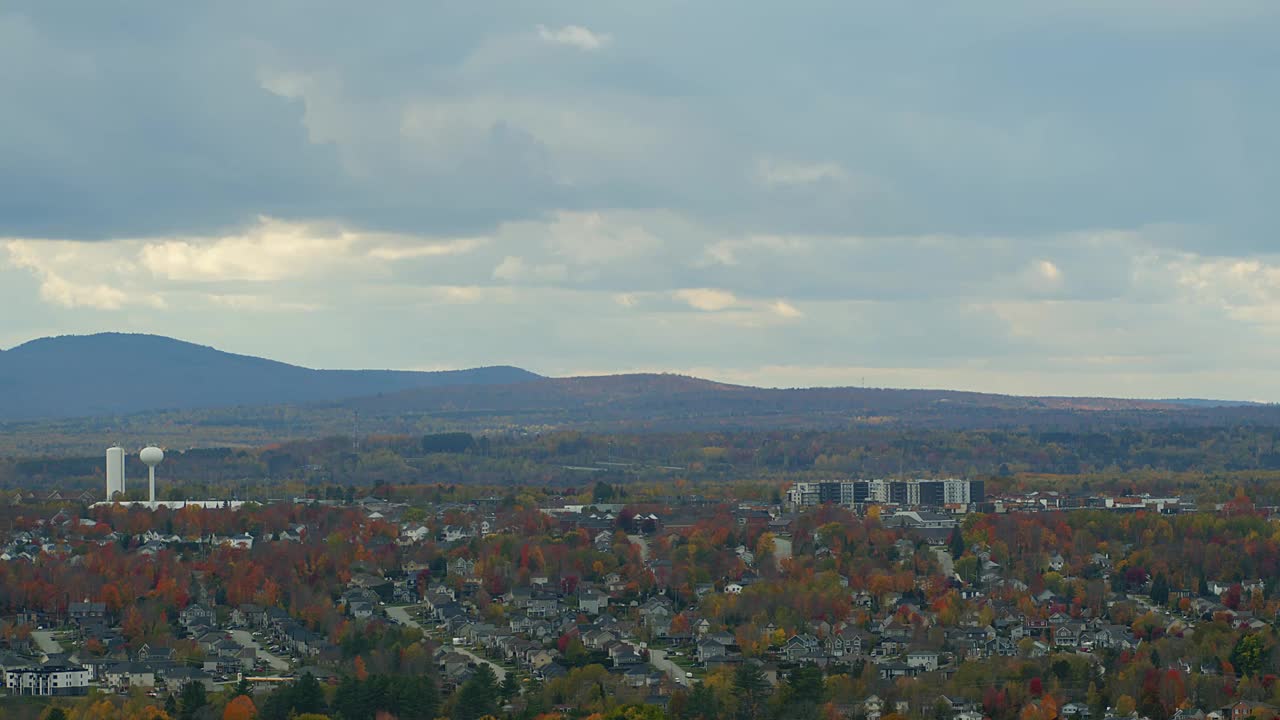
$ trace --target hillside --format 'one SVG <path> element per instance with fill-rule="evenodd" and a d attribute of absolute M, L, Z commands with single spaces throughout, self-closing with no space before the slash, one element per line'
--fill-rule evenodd
<path fill-rule="evenodd" d="M 670 429 L 826 427 L 856 424 L 897 424 L 936 427 L 992 427 L 1028 424 L 1075 428 L 1091 424 L 1151 425 L 1175 422 L 1213 423 L 1229 414 L 1225 409 L 1199 408 L 1171 402 L 1106 398 L 1025 397 L 957 391 L 862 388 L 769 389 L 731 385 L 678 375 L 626 375 L 545 379 L 509 385 L 423 388 L 345 401 L 338 406 L 360 413 L 363 418 L 383 418 L 402 428 L 419 418 L 425 423 L 455 423 L 464 427 L 507 426 L 558 426 L 594 429 Z M 1259 406 L 1258 413 L 1273 412 Z"/>
<path fill-rule="evenodd" d="M 391 393 L 421 387 L 519 382 L 540 377 L 515 367 L 494 367 L 442 372 L 417 372 L 378 370 L 316 370 L 249 356 L 239 355 L 169 338 L 150 335 L 107 333 L 87 336 L 62 336 L 35 340 L 0 353 L 0 421 L 116 415 L 168 409 L 187 410 L 244 405 L 330 402 L 352 397 Z"/>

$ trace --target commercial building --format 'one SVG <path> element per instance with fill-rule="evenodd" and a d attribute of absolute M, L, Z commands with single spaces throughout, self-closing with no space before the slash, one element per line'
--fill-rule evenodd
<path fill-rule="evenodd" d="M 23 667 L 5 669 L 5 685 L 10 695 L 47 696 L 86 694 L 91 672 L 82 666 L 63 661 L 51 661 Z"/>
<path fill-rule="evenodd" d="M 788 491 L 787 500 L 794 507 L 832 504 L 851 506 L 872 503 L 925 507 L 966 506 L 984 501 L 984 482 L 980 480 L 946 479 L 884 480 L 880 479 L 833 482 L 803 482 L 794 484 Z"/>

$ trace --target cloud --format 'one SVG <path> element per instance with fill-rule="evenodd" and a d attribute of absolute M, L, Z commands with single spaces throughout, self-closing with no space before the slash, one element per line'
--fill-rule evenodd
<path fill-rule="evenodd" d="M 498 266 L 494 268 L 492 275 L 494 279 L 515 282 L 529 280 L 540 282 L 548 282 L 563 281 L 568 275 L 567 269 L 564 265 L 552 264 L 529 266 L 522 258 L 515 256 L 506 256 Z"/>
<path fill-rule="evenodd" d="M 609 45 L 612 41 L 612 35 L 605 33 L 596 33 L 584 27 L 576 25 L 569 25 L 554 29 L 540 24 L 535 27 L 539 36 L 546 43 L 570 47 L 585 51 L 597 51 Z"/>
<path fill-rule="evenodd" d="M 141 248 L 140 263 L 155 275 L 171 280 L 206 282 L 241 280 L 261 282 L 302 275 L 320 266 L 332 266 L 339 263 L 356 241 L 356 237 L 336 229 L 302 223 L 288 222 L 265 217 L 243 234 L 212 238 L 149 242 Z"/>
<path fill-rule="evenodd" d="M 756 179 L 767 186 L 802 186 L 825 182 L 830 183 L 842 184 L 851 180 L 848 173 L 840 164 L 833 162 L 805 163 L 793 163 L 766 159 L 758 162 L 756 169 Z"/>
<path fill-rule="evenodd" d="M 704 288 L 678 290 L 672 294 L 678 300 L 697 310 L 708 312 L 716 312 L 732 308 L 738 304 L 738 298 L 732 293 L 724 290 Z"/>
<path fill-rule="evenodd" d="M 115 285 L 102 282 L 104 277 L 110 277 L 133 270 L 131 265 L 111 262 L 102 249 L 69 242 L 36 242 L 21 240 L 10 240 L 4 244 L 12 266 L 26 270 L 39 279 L 39 296 L 45 302 L 66 308 L 85 308 L 97 310 L 118 310 L 127 306 L 138 305 L 161 309 L 166 305 L 159 295 L 142 291 L 122 289 Z M 90 268 L 98 269 L 97 273 L 84 272 Z"/>
<path fill-rule="evenodd" d="M 777 300 L 770 304 L 770 309 L 776 314 L 781 317 L 791 319 L 802 317 L 803 313 L 789 302 L 782 300 Z"/>
<path fill-rule="evenodd" d="M 464 5 L 392 0 L 383 14 L 318 3 L 299 30 L 290 3 L 262 0 L 250 14 L 234 4 L 143 3 L 130 9 L 13 0 L 0 13 L 0 304 L 10 308 L 3 336 L 111 329 L 155 330 L 312 365 L 435 366 L 512 362 L 544 368 L 703 367 L 804 382 L 837 377 L 852 356 L 888 381 L 1048 387 L 1056 375 L 1091 390 L 1195 386 L 1220 394 L 1280 394 L 1280 292 L 1277 207 L 1266 192 L 1279 184 L 1278 103 L 1267 58 L 1280 31 L 1280 5 L 1266 0 L 1215 3 L 1087 0 L 1065 9 L 1009 0 L 944 11 L 928 24 L 910 4 L 816 2 L 741 9 L 725 0 L 645 6 L 570 0 L 555 7 L 505 0 L 481 14 Z M 431 327 L 428 337 L 405 339 L 404 327 Z"/>
<path fill-rule="evenodd" d="M 369 256 L 378 259 L 395 261 L 399 260 L 460 255 L 470 253 L 482 247 L 489 242 L 488 238 L 465 238 L 444 242 L 433 242 L 396 246 L 378 246 L 369 250 Z"/>

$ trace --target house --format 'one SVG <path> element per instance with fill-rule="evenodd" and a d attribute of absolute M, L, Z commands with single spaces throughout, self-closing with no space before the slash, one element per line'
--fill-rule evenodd
<path fill-rule="evenodd" d="M 184 667 L 175 667 L 164 671 L 163 676 L 166 685 L 171 691 L 182 687 L 191 682 L 197 682 L 205 686 L 206 691 L 211 692 L 218 690 L 218 686 L 214 678 L 208 673 L 200 669 Z"/>
<path fill-rule="evenodd" d="M 156 672 L 154 667 L 146 663 L 136 662 L 122 662 L 110 668 L 105 671 L 105 680 L 108 686 L 118 689 L 123 689 L 133 687 L 154 687 L 156 683 Z"/>
<path fill-rule="evenodd" d="M 868 720 L 879 720 L 883 712 L 884 705 L 882 700 L 878 696 L 873 694 L 865 699 L 862 704 L 863 714 Z"/>
<path fill-rule="evenodd" d="M 727 649 L 725 645 L 714 639 L 705 639 L 698 642 L 696 650 L 698 661 L 704 665 L 714 658 L 722 657 L 727 654 Z"/>
<path fill-rule="evenodd" d="M 794 635 L 785 642 L 781 649 L 782 654 L 790 661 L 797 661 L 811 655 L 820 648 L 820 644 L 816 637 L 808 634 Z"/>
<path fill-rule="evenodd" d="M 174 648 L 162 646 L 145 644 L 139 650 L 137 656 L 137 661 L 141 663 L 148 663 L 154 665 L 170 665 L 174 663 L 176 659 Z"/>
<path fill-rule="evenodd" d="M 890 680 L 902 677 L 916 677 L 920 674 L 922 669 L 918 667 L 899 662 L 889 662 L 878 665 L 880 679 L 886 680 Z"/>
<path fill-rule="evenodd" d="M 1280 711 L 1280 708 L 1264 703 L 1249 701 L 1242 701 L 1230 706 L 1231 714 L 1230 716 L 1231 720 L 1247 720 L 1254 717 L 1261 718 L 1275 718 Z"/>
<path fill-rule="evenodd" d="M 182 610 L 179 614 L 179 621 L 185 626 L 189 628 L 194 625 L 201 624 L 212 626 L 216 624 L 216 615 L 213 610 L 202 604 L 196 603 Z"/>
<path fill-rule="evenodd" d="M 928 650 L 915 650 L 907 653 L 906 661 L 908 666 L 919 668 L 925 672 L 931 672 L 937 670 L 940 665 L 940 653 Z"/>
<path fill-rule="evenodd" d="M 105 619 L 106 611 L 106 605 L 102 602 L 86 602 L 77 602 L 71 603 L 68 607 L 68 615 L 70 620 L 77 625 L 82 625 L 87 622 L 100 621 Z"/>
<path fill-rule="evenodd" d="M 582 611 L 592 615 L 597 615 L 604 611 L 608 607 L 609 599 L 608 595 L 600 592 L 594 588 L 586 588 L 579 593 L 579 607 Z"/>
<path fill-rule="evenodd" d="M 460 557 L 449 561 L 448 566 L 448 574 L 464 577 L 468 577 L 474 575 L 475 561 Z"/>

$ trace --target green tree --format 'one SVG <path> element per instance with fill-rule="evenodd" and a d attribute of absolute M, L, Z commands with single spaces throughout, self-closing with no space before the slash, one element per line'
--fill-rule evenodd
<path fill-rule="evenodd" d="M 966 547 L 959 525 L 953 528 L 948 541 L 948 547 L 953 558 L 957 560 L 964 554 Z"/>
<path fill-rule="evenodd" d="M 708 686 L 704 684 L 697 684 L 689 694 L 683 716 L 684 720 L 716 720 L 719 716 L 719 704 L 715 692 Z"/>
<path fill-rule="evenodd" d="M 738 699 L 738 710 L 737 717 L 741 720 L 755 720 L 763 716 L 763 705 L 769 691 L 769 685 L 760 665 L 754 662 L 747 661 L 740 664 L 734 673 L 733 686 Z"/>
<path fill-rule="evenodd" d="M 1237 642 L 1230 655 L 1230 663 L 1238 672 L 1245 676 L 1256 676 L 1263 665 L 1264 657 L 1264 647 L 1261 638 L 1253 634 L 1242 636 Z"/>
<path fill-rule="evenodd" d="M 1168 582 L 1163 573 L 1157 573 L 1152 580 L 1151 587 L 1149 594 L 1152 601 L 1160 605 L 1167 605 L 1169 597 L 1169 587 Z"/>
<path fill-rule="evenodd" d="M 199 710 L 208 705 L 208 700 L 204 683 L 196 681 L 190 681 L 183 685 L 180 692 L 178 720 L 193 720 Z"/>
<path fill-rule="evenodd" d="M 611 503 L 614 497 L 615 491 L 612 485 L 603 481 L 598 481 L 595 486 L 593 492 L 593 502 L 602 503 Z"/>
<path fill-rule="evenodd" d="M 481 664 L 470 679 L 459 689 L 452 717 L 456 720 L 476 720 L 482 716 L 496 713 L 499 694 L 496 677 L 488 664 Z"/>

